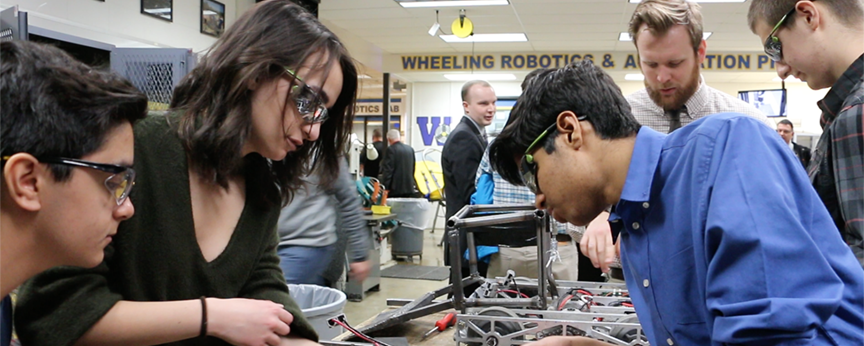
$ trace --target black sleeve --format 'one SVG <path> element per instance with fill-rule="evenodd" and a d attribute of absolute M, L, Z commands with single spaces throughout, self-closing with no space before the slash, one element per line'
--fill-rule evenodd
<path fill-rule="evenodd" d="M 123 296 L 110 290 L 107 278 L 110 274 L 105 261 L 97 267 L 93 269 L 71 267 L 55 267 L 44 272 L 25 283 L 19 290 L 18 300 L 15 307 L 14 323 L 17 334 L 23 345 L 36 345 L 71 346 L 114 306 Z M 105 253 L 110 256 L 113 251 L 110 244 Z"/>
<path fill-rule="evenodd" d="M 379 181 L 384 184 L 386 189 L 392 188 L 391 184 L 393 179 L 394 165 L 394 160 L 399 155 L 396 155 L 394 146 L 389 146 L 387 149 L 387 153 L 383 159 L 380 174 Z"/>
<path fill-rule="evenodd" d="M 277 253 L 279 239 L 277 229 L 274 223 L 266 237 L 263 237 L 262 248 L 256 268 L 251 272 L 237 298 L 245 298 L 271 301 L 283 305 L 288 312 L 295 318 L 290 325 L 290 335 L 304 338 L 318 342 L 318 336 L 314 328 L 307 319 L 299 306 L 290 295 L 280 265 L 280 258 Z"/>
<path fill-rule="evenodd" d="M 448 141 L 452 140 L 451 145 L 455 148 L 449 153 L 451 156 L 450 160 L 453 166 L 450 170 L 451 178 L 459 200 L 466 205 L 470 200 L 470 195 L 473 194 L 477 168 L 483 155 L 483 149 L 472 133 L 468 132 L 461 132 L 448 139 Z"/>

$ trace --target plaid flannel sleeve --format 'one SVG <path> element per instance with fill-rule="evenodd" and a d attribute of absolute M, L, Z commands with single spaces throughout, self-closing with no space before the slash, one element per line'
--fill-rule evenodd
<path fill-rule="evenodd" d="M 480 177 L 484 174 L 492 174 L 491 164 L 489 160 L 489 152 L 487 148 L 478 166 L 478 169 L 475 176 L 475 186 L 479 181 Z"/>
<path fill-rule="evenodd" d="M 838 194 L 842 216 L 846 223 L 845 228 L 846 239 L 856 256 L 864 263 L 864 212 L 864 124 L 864 103 L 859 102 L 843 109 L 831 125 L 834 131 L 832 146 L 833 156 L 832 157 Z"/>

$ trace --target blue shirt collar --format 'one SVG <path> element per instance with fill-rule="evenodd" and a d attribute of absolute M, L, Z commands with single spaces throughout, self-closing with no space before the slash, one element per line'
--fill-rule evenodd
<path fill-rule="evenodd" d="M 658 166 L 661 153 L 667 135 L 656 131 L 647 126 L 641 126 L 636 138 L 632 156 L 624 186 L 619 201 L 642 202 L 648 201 L 650 197 L 651 188 L 655 172 Z"/>

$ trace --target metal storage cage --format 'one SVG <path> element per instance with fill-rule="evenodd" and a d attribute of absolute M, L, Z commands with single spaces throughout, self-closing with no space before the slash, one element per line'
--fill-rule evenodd
<path fill-rule="evenodd" d="M 0 11 L 0 41 L 21 40 L 28 40 L 28 21 L 27 12 L 23 11 L 18 11 L 17 4 L 4 10 Z"/>
<path fill-rule="evenodd" d="M 130 80 L 134 86 L 146 94 L 149 100 L 148 110 L 167 110 L 170 103 L 174 88 L 181 81 L 183 77 L 195 67 L 198 58 L 190 49 L 176 48 L 115 48 L 111 53 L 111 69 Z"/>

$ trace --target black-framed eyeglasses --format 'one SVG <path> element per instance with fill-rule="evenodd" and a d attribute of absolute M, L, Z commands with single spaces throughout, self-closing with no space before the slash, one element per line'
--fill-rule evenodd
<path fill-rule="evenodd" d="M 294 85 L 291 89 L 291 95 L 293 100 L 297 107 L 298 112 L 301 116 L 305 123 L 309 124 L 322 123 L 327 120 L 329 115 L 326 107 L 322 101 L 320 94 L 309 86 L 299 77 L 291 69 L 285 68 L 285 72 L 301 83 Z"/>
<path fill-rule="evenodd" d="M 115 201 L 118 206 L 122 205 L 128 197 L 135 183 L 135 172 L 133 168 L 116 165 L 92 162 L 83 160 L 59 157 L 37 157 L 38 160 L 43 163 L 58 164 L 95 169 L 112 174 L 104 181 L 104 185 L 115 199 Z M 3 157 L 4 161 L 9 157 Z"/>
<path fill-rule="evenodd" d="M 764 43 L 764 50 L 767 56 L 773 60 L 773 61 L 778 62 L 782 60 L 782 45 L 779 39 L 775 34 L 783 24 L 797 9 L 794 8 L 784 15 L 769 34 Z"/>
<path fill-rule="evenodd" d="M 541 193 L 537 176 L 537 166 L 532 153 L 538 145 L 557 126 L 557 123 L 553 123 L 536 138 L 526 150 L 522 158 L 520 165 L 520 173 L 524 184 L 532 193 L 537 194 Z M 583 121 L 587 119 L 586 115 L 576 117 L 578 121 Z"/>

